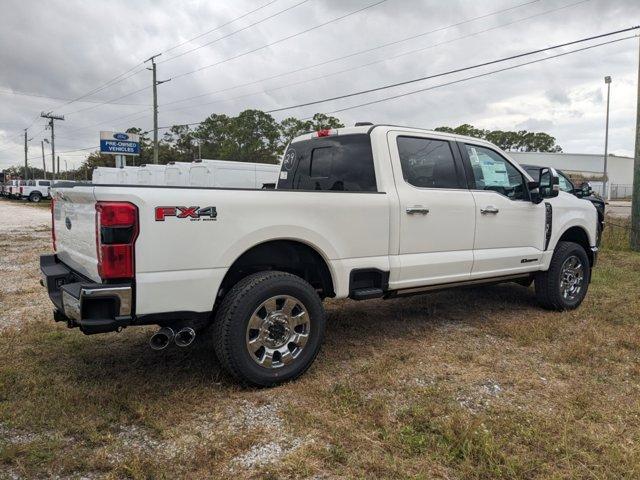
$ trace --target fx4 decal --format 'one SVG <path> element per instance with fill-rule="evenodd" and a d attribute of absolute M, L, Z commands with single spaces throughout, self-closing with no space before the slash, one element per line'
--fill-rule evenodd
<path fill-rule="evenodd" d="M 164 206 L 155 208 L 155 221 L 165 221 L 165 217 L 188 218 L 192 221 L 198 221 L 202 219 L 206 221 L 217 220 L 217 212 L 216 207 L 211 206 L 205 207 L 193 206 L 189 207 L 179 206 Z"/>

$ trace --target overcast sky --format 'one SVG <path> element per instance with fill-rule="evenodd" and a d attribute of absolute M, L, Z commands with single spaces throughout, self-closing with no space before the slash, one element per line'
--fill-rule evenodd
<path fill-rule="evenodd" d="M 140 62 L 156 53 L 165 52 L 158 59 L 158 80 L 174 78 L 159 87 L 160 126 L 199 121 L 212 113 L 236 114 L 247 108 L 274 109 L 437 73 L 639 24 L 640 0 L 385 0 L 327 0 L 270 0 L 184 1 L 152 0 L 66 1 L 3 0 L 0 26 L 0 168 L 24 163 L 22 130 L 29 126 L 29 160 L 40 167 L 41 140 L 49 135 L 39 114 L 43 110 L 65 115 L 65 122 L 56 122 L 56 149 L 71 168 L 81 162 L 89 150 L 64 152 L 97 146 L 100 130 L 122 130 L 134 125 L 149 130 L 152 126 L 151 74 Z M 633 148 L 638 60 L 638 38 L 602 47 L 336 114 L 347 125 L 359 120 L 429 128 L 466 123 L 485 128 L 542 130 L 556 137 L 566 153 L 594 153 L 603 152 L 606 92 L 603 76 L 612 75 L 610 152 L 631 156 Z M 279 120 L 287 116 L 307 117 L 316 112 L 327 112 L 551 55 L 545 54 L 351 98 L 273 114 Z M 73 103 L 66 102 L 94 90 L 127 71 L 108 87 Z M 391 45 L 334 62 L 330 60 L 396 41 Z M 343 16 L 344 18 L 283 41 L 279 40 Z M 213 29 L 257 8 L 255 12 L 218 29 Z M 407 41 L 401 40 L 427 32 L 433 32 Z M 196 100 L 177 101 L 200 95 Z M 187 52 L 208 42 L 212 44 Z"/>

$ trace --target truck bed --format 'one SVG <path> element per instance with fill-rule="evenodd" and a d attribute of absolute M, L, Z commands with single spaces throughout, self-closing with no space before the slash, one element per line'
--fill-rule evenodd
<path fill-rule="evenodd" d="M 228 268 L 242 253 L 258 243 L 279 238 L 315 245 L 333 268 L 342 271 L 334 277 L 342 280 L 342 272 L 365 260 L 388 271 L 390 208 L 386 194 L 379 192 L 362 192 L 302 191 L 125 185 L 89 185 L 69 182 L 56 184 L 54 206 L 56 253 L 59 259 L 73 269 L 98 282 L 95 222 L 95 206 L 98 201 L 132 202 L 139 210 L 139 233 L 135 247 L 136 314 L 147 314 L 172 311 L 208 311 L 212 309 L 218 288 Z M 179 207 L 194 209 L 215 208 L 216 217 L 204 216 L 199 218 L 170 216 L 158 221 L 155 209 Z M 348 284 L 341 280 L 336 287 L 338 296 L 348 295 Z"/>

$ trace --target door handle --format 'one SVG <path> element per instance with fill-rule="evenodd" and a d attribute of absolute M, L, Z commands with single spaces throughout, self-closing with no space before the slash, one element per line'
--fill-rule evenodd
<path fill-rule="evenodd" d="M 481 214 L 495 214 L 499 213 L 499 209 L 494 206 L 490 205 L 484 208 L 481 208 Z"/>
<path fill-rule="evenodd" d="M 407 207 L 406 209 L 406 213 L 411 215 L 416 214 L 420 214 L 425 215 L 429 213 L 429 209 L 421 206 L 414 206 L 412 207 Z"/>

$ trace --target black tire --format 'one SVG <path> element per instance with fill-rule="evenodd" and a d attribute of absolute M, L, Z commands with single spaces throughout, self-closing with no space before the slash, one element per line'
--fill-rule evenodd
<path fill-rule="evenodd" d="M 29 201 L 36 203 L 38 203 L 41 201 L 42 197 L 42 195 L 38 192 L 32 192 L 29 197 Z"/>
<path fill-rule="evenodd" d="M 535 289 L 537 301 L 543 308 L 558 311 L 575 309 L 581 304 L 586 295 L 590 281 L 590 276 L 591 272 L 590 263 L 586 252 L 582 246 L 576 243 L 560 241 L 555 250 L 548 270 L 537 274 L 535 280 Z M 583 277 L 580 290 L 573 296 L 566 297 L 563 293 L 562 281 L 563 275 L 563 265 L 572 257 L 577 258 L 582 266 Z"/>
<path fill-rule="evenodd" d="M 295 379 L 306 371 L 316 358 L 324 338 L 326 318 L 322 303 L 315 289 L 307 282 L 301 278 L 288 273 L 277 271 L 265 271 L 250 275 L 239 282 L 226 294 L 216 314 L 212 330 L 215 352 L 224 369 L 244 385 L 262 387 L 270 387 Z M 268 300 L 279 296 L 293 297 L 305 309 L 309 319 L 307 329 L 308 339 L 298 354 L 291 362 L 275 368 L 260 365 L 248 347 L 249 323 L 255 312 Z"/>

